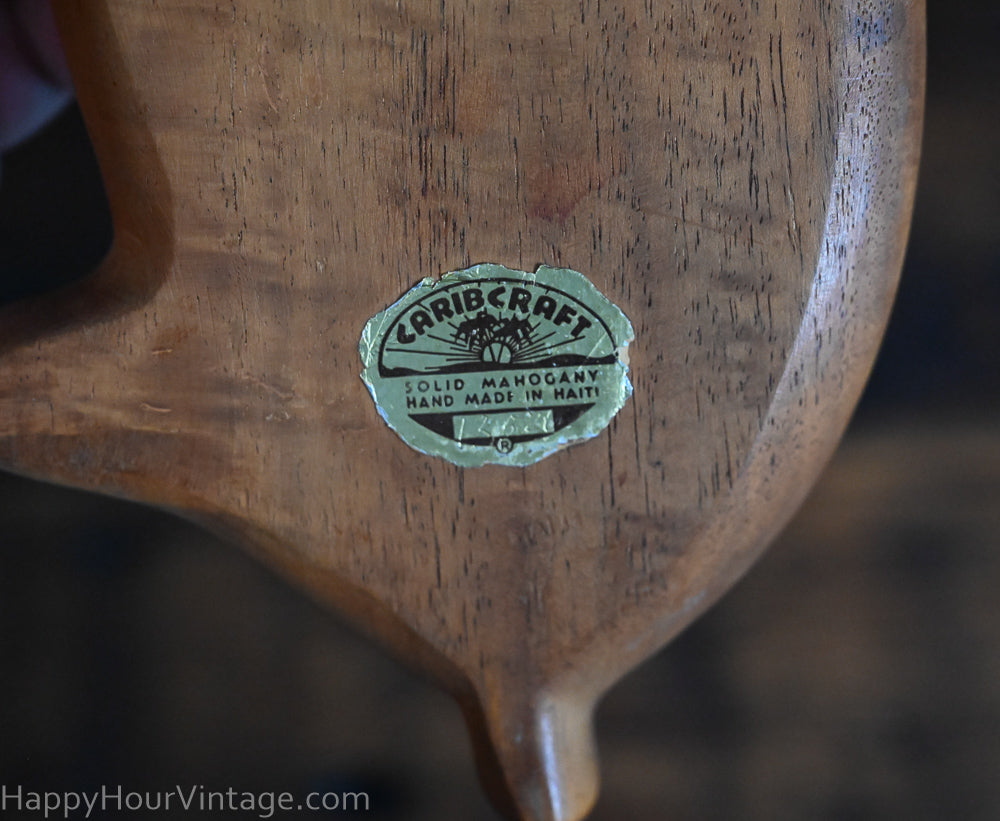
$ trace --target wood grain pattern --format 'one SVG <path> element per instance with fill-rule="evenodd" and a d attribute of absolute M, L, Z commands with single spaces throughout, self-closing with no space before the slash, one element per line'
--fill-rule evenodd
<path fill-rule="evenodd" d="M 500 806 L 525 819 L 580 819 L 595 799 L 597 780 L 589 713 L 609 684 L 675 635 L 738 577 L 795 509 L 836 443 L 868 372 L 894 291 L 913 195 L 923 85 L 923 5 L 911 0 L 824 2 L 394 2 L 101 3 L 64 0 L 57 8 L 83 108 L 106 178 L 116 229 L 114 250 L 94 277 L 68 293 L 5 310 L 0 327 L 0 464 L 15 471 L 165 506 L 231 535 L 443 681 L 461 699 L 477 742 L 484 779 Z M 461 469 L 410 450 L 381 422 L 359 376 L 358 337 L 366 320 L 420 279 L 481 261 L 529 270 L 542 263 L 579 269 L 627 313 L 637 332 L 630 354 L 635 394 L 604 435 L 526 468 Z"/>

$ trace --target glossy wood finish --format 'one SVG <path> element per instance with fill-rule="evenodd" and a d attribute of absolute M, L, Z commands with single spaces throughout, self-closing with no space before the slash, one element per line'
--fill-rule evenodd
<path fill-rule="evenodd" d="M 906 0 L 825 3 L 475 2 L 128 3 L 67 0 L 57 7 L 81 102 L 104 171 L 116 225 L 115 249 L 95 276 L 70 292 L 5 310 L 0 327 L 0 463 L 11 470 L 164 506 L 227 533 L 442 681 L 466 709 L 485 781 L 500 808 L 531 821 L 581 819 L 598 789 L 590 711 L 605 689 L 700 614 L 743 572 L 794 510 L 835 445 L 867 375 L 894 292 L 912 202 L 922 104 L 923 4 Z M 359 377 L 358 337 L 365 322 L 417 281 L 482 261 L 529 269 L 546 263 L 580 270 L 629 315 L 637 334 L 630 351 L 635 394 L 604 434 L 528 468 L 461 469 L 408 449 L 380 419 Z"/>

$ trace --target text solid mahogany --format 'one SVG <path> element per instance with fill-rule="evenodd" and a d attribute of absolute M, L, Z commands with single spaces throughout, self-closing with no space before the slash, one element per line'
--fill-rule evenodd
<path fill-rule="evenodd" d="M 602 691 L 691 622 L 741 574 L 797 506 L 843 430 L 869 369 L 894 291 L 912 201 L 922 103 L 924 11 L 920 0 L 718 0 L 397 0 L 194 2 L 62 1 L 57 10 L 86 119 L 103 168 L 115 222 L 115 248 L 97 273 L 65 293 L 6 309 L 0 318 L 0 464 L 18 472 L 160 505 L 224 531 L 358 622 L 455 691 L 469 719 L 486 784 L 505 811 L 532 821 L 575 821 L 586 815 L 598 789 L 590 715 Z M 636 332 L 630 355 L 634 394 L 604 433 L 525 468 L 460 468 L 410 449 L 380 419 L 361 379 L 358 340 L 364 323 L 424 277 L 487 262 L 529 271 L 541 264 L 578 269 L 628 315 Z"/>

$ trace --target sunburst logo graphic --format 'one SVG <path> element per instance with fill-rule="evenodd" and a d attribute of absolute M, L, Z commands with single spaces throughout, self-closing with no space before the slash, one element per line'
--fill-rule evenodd
<path fill-rule="evenodd" d="M 449 352 L 440 352 L 451 361 L 479 362 L 500 365 L 521 365 L 541 361 L 551 354 L 554 348 L 561 347 L 559 342 L 551 342 L 557 332 L 539 333 L 542 323 L 515 316 L 503 317 L 482 309 L 474 316 L 457 323 L 449 323 L 452 333 L 447 341 Z M 563 345 L 575 342 L 577 338 L 562 341 Z"/>
<path fill-rule="evenodd" d="M 542 331 L 544 317 L 537 321 L 514 315 L 504 316 L 499 312 L 480 310 L 471 317 L 445 323 L 449 331 L 447 336 L 440 333 L 427 333 L 426 339 L 440 344 L 440 348 L 387 346 L 387 353 L 402 353 L 425 357 L 439 357 L 448 370 L 455 365 L 473 365 L 484 363 L 493 366 L 526 366 L 549 359 L 557 349 L 580 343 L 580 333 L 567 339 L 556 339 L 559 330 Z"/>
<path fill-rule="evenodd" d="M 454 328 L 454 343 L 456 347 L 461 346 L 468 350 L 471 357 L 488 363 L 507 364 L 520 362 L 528 359 L 530 351 L 538 349 L 541 345 L 532 338 L 539 327 L 528 320 L 511 317 L 503 319 L 484 310 L 479 312 L 475 317 L 464 321 Z"/>

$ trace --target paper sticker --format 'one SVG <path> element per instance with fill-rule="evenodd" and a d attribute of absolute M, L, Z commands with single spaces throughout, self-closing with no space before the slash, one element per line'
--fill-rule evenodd
<path fill-rule="evenodd" d="M 468 468 L 488 464 L 527 466 L 567 446 L 592 437 L 604 430 L 632 393 L 625 351 L 634 334 L 628 319 L 579 272 L 542 266 L 533 274 L 493 264 L 484 264 L 445 275 L 438 280 L 426 279 L 366 324 L 360 343 L 364 379 L 384 420 L 412 448 Z"/>

